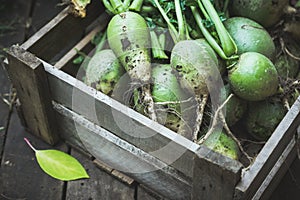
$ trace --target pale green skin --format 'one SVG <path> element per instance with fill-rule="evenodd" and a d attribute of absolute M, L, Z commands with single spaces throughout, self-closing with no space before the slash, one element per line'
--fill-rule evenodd
<path fill-rule="evenodd" d="M 250 18 L 256 21 L 261 24 L 265 27 L 269 27 L 275 25 L 280 20 L 284 13 L 284 7 L 288 5 L 289 4 L 289 0 L 277 0 L 275 4 L 274 2 L 273 4 L 274 0 L 232 0 L 231 4 L 230 5 L 230 12 L 232 16 L 240 16 Z"/>
<path fill-rule="evenodd" d="M 236 143 L 232 138 L 223 132 L 219 131 L 215 131 L 205 140 L 203 144 L 214 151 L 219 153 L 223 155 L 231 158 L 237 160 L 239 159 L 239 154 L 240 154 L 238 145 Z"/>
<path fill-rule="evenodd" d="M 229 33 L 232 37 L 236 44 L 238 49 L 238 55 L 247 52 L 257 52 L 262 54 L 272 60 L 275 58 L 275 45 L 269 33 L 265 30 L 263 26 L 252 20 L 247 18 L 241 17 L 234 17 L 227 19 L 224 23 L 225 27 Z"/>
<path fill-rule="evenodd" d="M 152 90 L 152 95 L 154 102 L 158 103 L 169 102 L 178 102 L 173 104 L 171 103 L 164 105 L 157 105 L 155 106 L 158 122 L 164 125 L 173 131 L 177 132 L 181 124 L 181 107 L 179 101 L 183 100 L 185 96 L 173 70 L 169 64 L 158 64 L 152 68 L 152 81 L 153 85 Z M 144 108 L 138 100 L 138 94 L 136 91 L 134 94 L 135 107 L 138 112 L 144 113 Z M 173 113 L 179 114 L 177 115 Z"/>
<path fill-rule="evenodd" d="M 256 139 L 262 141 L 266 141 L 272 134 L 277 126 L 282 120 L 286 113 L 286 110 L 281 102 L 260 101 L 258 102 L 253 102 L 249 103 L 249 111 L 246 116 L 245 119 L 246 129 L 248 133 Z"/>
<path fill-rule="evenodd" d="M 224 115 L 225 113 L 225 119 L 228 125 L 231 126 L 233 125 L 241 119 L 245 113 L 247 109 L 247 102 L 244 100 L 234 95 L 229 100 L 225 105 L 223 110 L 225 110 Z M 221 91 L 221 97 L 223 103 L 226 99 L 227 99 L 231 92 L 230 85 L 228 84 L 224 86 Z"/>
<path fill-rule="evenodd" d="M 171 67 L 175 69 L 179 73 L 181 86 L 196 95 L 208 94 L 212 90 L 214 89 L 215 84 L 219 81 L 220 73 L 218 69 L 218 60 L 215 53 L 205 40 L 184 40 L 177 43 L 172 50 L 171 59 L 170 58 Z"/>
<path fill-rule="evenodd" d="M 108 25 L 107 31 L 107 35 L 108 41 L 110 47 L 114 52 L 128 73 L 132 80 L 144 83 L 149 81 L 151 77 L 151 60 L 149 48 L 151 47 L 151 43 L 149 30 L 147 26 L 146 22 L 143 17 L 136 13 L 128 11 L 130 12 L 124 12 L 120 14 L 115 15 L 110 21 Z"/>
<path fill-rule="evenodd" d="M 124 69 L 115 55 L 112 50 L 108 49 L 107 49 L 100 51 L 93 55 L 87 66 L 86 73 L 85 83 L 89 86 L 91 86 L 105 94 L 111 94 L 119 80 L 124 73 L 125 71 Z"/>
<path fill-rule="evenodd" d="M 234 93 L 241 98 L 250 101 L 258 101 L 263 100 L 275 94 L 277 91 L 279 83 L 278 78 L 278 74 L 274 65 L 268 58 L 261 54 L 253 52 L 248 52 L 241 55 L 237 64 L 233 68 L 228 71 L 229 82 Z"/>

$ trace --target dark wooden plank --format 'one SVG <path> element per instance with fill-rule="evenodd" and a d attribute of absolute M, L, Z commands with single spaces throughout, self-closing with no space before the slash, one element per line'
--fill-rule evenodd
<path fill-rule="evenodd" d="M 22 111 L 26 122 L 26 126 L 36 135 L 42 138 L 50 144 L 54 144 L 58 141 L 58 137 L 55 122 L 54 114 L 52 109 L 51 98 L 48 84 L 47 83 L 47 78 L 42 63 L 32 54 L 27 52 L 18 46 L 12 46 L 8 52 L 8 61 L 7 70 L 16 90 L 22 106 Z"/>
<path fill-rule="evenodd" d="M 0 177 L 1 182 L 0 191 L 0 199 L 29 199 L 33 200 L 50 199 L 61 199 L 63 195 L 63 187 L 64 183 L 53 178 L 44 173 L 39 166 L 35 158 L 34 152 L 30 149 L 23 139 L 24 137 L 28 138 L 37 149 L 45 149 L 54 148 L 38 139 L 24 130 L 20 123 L 19 119 L 15 111 L 13 113 L 10 122 L 6 140 L 4 152 L 1 164 Z M 54 147 L 64 151 L 67 149 L 65 145 Z"/>
<path fill-rule="evenodd" d="M 174 199 L 185 199 L 190 198 L 191 187 L 186 177 L 173 168 L 168 166 L 149 154 L 127 142 L 119 138 L 118 137 L 90 121 L 59 104 L 54 104 L 55 110 L 60 114 L 57 115 L 58 123 L 58 127 L 62 127 L 59 131 L 62 135 L 62 136 L 71 134 L 75 136 L 64 138 L 68 140 L 75 139 L 79 140 L 90 153 L 95 156 L 96 159 L 101 159 L 104 163 L 136 180 L 137 182 L 141 183 L 163 195 L 171 197 Z"/>
<path fill-rule="evenodd" d="M 241 174 L 242 164 L 237 161 L 231 159 L 222 155 L 211 150 L 205 146 L 201 146 L 196 153 L 193 173 L 193 186 L 192 199 L 196 200 L 199 199 L 229 200 L 233 199 L 234 190 L 237 183 L 240 179 Z"/>
<path fill-rule="evenodd" d="M 235 195 L 237 199 L 251 199 L 260 186 L 275 164 L 284 150 L 290 142 L 296 132 L 297 127 L 300 123 L 300 98 L 299 96 L 293 105 L 284 118 L 280 123 L 272 135 L 265 144 L 260 152 L 257 156 L 254 163 L 244 172 L 241 181 L 237 184 Z"/>
<path fill-rule="evenodd" d="M 254 199 L 268 200 L 276 187 L 290 166 L 293 160 L 295 159 L 296 155 L 296 144 L 295 139 L 292 139 L 291 141 L 282 154 L 270 172 L 254 195 L 253 198 Z"/>
<path fill-rule="evenodd" d="M 95 21 L 95 28 L 88 33 L 68 52 L 59 60 L 56 62 L 54 66 L 59 69 L 61 69 L 64 71 L 72 71 L 66 69 L 74 68 L 74 65 L 72 61 L 78 56 L 77 50 L 78 51 L 85 53 L 85 54 L 90 56 L 92 51 L 94 47 L 96 46 L 91 43 L 91 41 L 95 35 L 99 32 L 104 30 L 107 25 L 109 21 L 110 16 L 107 14 L 101 14 Z"/>
<path fill-rule="evenodd" d="M 9 114 L 10 110 L 9 105 L 7 105 L 3 99 L 10 99 L 5 95 L 10 93 L 10 82 L 7 77 L 7 74 L 5 70 L 2 62 L 0 60 L 0 160 L 2 155 L 5 138 L 5 133 L 7 126 L 9 118 Z"/>
<path fill-rule="evenodd" d="M 27 38 L 31 36 L 41 28 L 48 22 L 53 18 L 67 6 L 63 5 L 58 5 L 63 2 L 60 0 L 50 0 L 52 1 L 46 0 L 35 0 L 33 5 L 32 6 L 31 13 L 29 20 L 28 19 L 29 26 L 27 29 L 26 36 Z"/>
<path fill-rule="evenodd" d="M 25 35 L 26 23 L 28 19 L 30 13 L 31 5 L 32 0 L 22 1 L 24 0 L 16 0 L 12 3 L 10 3 L 5 0 L 0 0 L 0 26 L 1 24 L 0 31 L 0 53 L 2 53 L 2 49 L 5 48 L 3 47 L 8 48 L 10 45 L 23 42 L 25 38 Z"/>
<path fill-rule="evenodd" d="M 293 162 L 291 166 L 283 178 L 280 183 L 274 191 L 271 196 L 270 199 L 275 200 L 280 200 L 284 199 L 293 200 L 298 200 L 300 195 L 300 159 L 298 158 L 296 158 Z"/>
<path fill-rule="evenodd" d="M 92 3 L 88 5 L 87 9 L 88 15 L 84 18 L 76 17 L 69 13 L 69 7 L 66 8 L 61 12 L 26 41 L 22 45 L 23 48 L 35 54 L 40 58 L 45 60 L 49 62 L 54 62 L 60 59 L 67 52 L 85 35 L 85 31 L 86 27 L 94 21 L 104 10 L 99 1 L 92 1 Z"/>
<path fill-rule="evenodd" d="M 163 197 L 160 195 L 158 195 L 158 194 L 142 185 L 138 185 L 137 188 L 137 196 L 136 200 L 168 200 L 167 198 Z"/>
<path fill-rule="evenodd" d="M 200 146 L 163 126 L 136 112 L 128 107 L 96 90 L 86 85 L 82 82 L 67 74 L 44 62 L 45 69 L 47 73 L 53 99 L 71 109 L 77 113 L 83 116 L 92 122 L 112 132 L 121 138 L 129 142 L 137 147 L 159 159 L 178 170 L 188 177 L 192 178 L 193 153 Z"/>
<path fill-rule="evenodd" d="M 130 186 L 121 182 L 120 181 L 104 171 L 98 168 L 93 164 L 92 160 L 89 160 L 80 153 L 76 151 L 71 151 L 71 155 L 78 159 L 87 171 L 90 177 L 89 179 L 84 179 L 76 181 L 69 182 L 67 183 L 66 198 L 67 200 L 80 199 L 101 199 L 105 200 L 105 199 L 109 200 L 113 199 L 120 200 L 134 200 L 135 192 L 135 186 Z"/>

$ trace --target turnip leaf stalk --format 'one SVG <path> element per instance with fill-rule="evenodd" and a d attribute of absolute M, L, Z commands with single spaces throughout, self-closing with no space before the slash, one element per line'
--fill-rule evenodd
<path fill-rule="evenodd" d="M 108 8 L 113 8 L 112 14 L 114 14 L 107 27 L 107 36 L 109 45 L 127 72 L 131 79 L 134 88 L 141 87 L 141 90 L 143 99 L 143 103 L 147 105 L 147 114 L 153 121 L 157 121 L 156 115 L 154 109 L 154 103 L 151 94 L 151 89 L 150 85 L 151 79 L 151 55 L 150 51 L 151 43 L 150 33 L 145 19 L 139 14 L 129 10 L 140 10 L 143 0 L 134 0 L 129 3 L 129 1 L 123 2 L 119 0 L 110 0 L 103 5 L 108 5 Z"/>
<path fill-rule="evenodd" d="M 210 17 L 212 22 L 214 23 L 219 38 L 221 43 L 222 48 L 226 56 L 230 56 L 237 53 L 237 48 L 235 43 L 225 28 L 217 13 L 210 0 L 198 0 L 198 4 L 201 5 L 201 4 L 204 6 L 198 6 L 203 9 L 204 8 Z"/>

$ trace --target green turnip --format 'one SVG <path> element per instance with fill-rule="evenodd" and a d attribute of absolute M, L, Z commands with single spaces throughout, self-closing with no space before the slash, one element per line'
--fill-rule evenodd
<path fill-rule="evenodd" d="M 224 108 L 224 112 L 225 118 L 226 121 L 229 126 L 232 126 L 240 120 L 243 116 L 247 109 L 247 101 L 244 100 L 234 95 L 235 96 L 232 96 L 226 104 Z M 225 101 L 232 92 L 229 84 L 228 84 L 223 88 L 221 90 L 221 97 L 222 101 Z"/>
<path fill-rule="evenodd" d="M 109 45 L 118 58 L 130 77 L 131 78 L 133 87 L 141 87 L 143 102 L 148 107 L 147 112 L 148 116 L 156 122 L 156 119 L 153 100 L 151 96 L 150 86 L 151 78 L 151 55 L 150 48 L 151 44 L 150 33 L 148 28 L 146 22 L 142 16 L 136 13 L 129 11 L 123 12 L 114 16 L 110 21 L 107 28 L 107 36 Z"/>
<path fill-rule="evenodd" d="M 214 131 L 202 144 L 215 151 L 223 155 L 231 158 L 237 160 L 239 159 L 239 155 L 240 153 L 239 148 L 235 141 L 229 136 L 222 131 Z"/>
<path fill-rule="evenodd" d="M 261 24 L 265 27 L 269 27 L 275 25 L 281 18 L 284 14 L 284 8 L 289 4 L 289 0 L 232 0 L 230 6 L 230 13 L 234 16 L 240 16 L 249 18 L 254 20 Z"/>
<path fill-rule="evenodd" d="M 92 57 L 89 62 L 86 70 L 86 74 L 85 83 L 90 86 L 91 86 L 96 89 L 103 92 L 105 94 L 111 94 L 120 78 L 123 75 L 125 71 L 124 69 L 115 55 L 112 50 L 108 49 L 106 49 L 95 53 Z"/>
<path fill-rule="evenodd" d="M 277 126 L 283 118 L 286 112 L 286 110 L 283 105 L 280 101 L 261 101 L 257 102 L 253 102 L 249 103 L 249 110 L 245 118 L 246 129 L 248 133 L 256 139 L 259 140 L 266 141 L 271 135 L 274 131 Z"/>
<path fill-rule="evenodd" d="M 233 66 L 228 72 L 229 82 L 234 93 L 241 98 L 246 100 L 253 101 L 259 101 L 271 96 L 275 94 L 277 91 L 279 84 L 278 78 L 278 74 L 274 65 L 268 58 L 261 54 L 254 52 L 248 52 L 242 54 L 239 59 L 236 65 Z"/>
<path fill-rule="evenodd" d="M 252 20 L 247 18 L 241 17 L 234 17 L 227 19 L 224 23 L 225 27 L 229 33 L 232 37 L 236 44 L 238 49 L 238 55 L 247 52 L 257 52 L 262 54 L 266 56 L 270 59 L 274 59 L 275 55 L 275 46 L 273 41 L 269 33 L 265 30 L 263 26 Z"/>

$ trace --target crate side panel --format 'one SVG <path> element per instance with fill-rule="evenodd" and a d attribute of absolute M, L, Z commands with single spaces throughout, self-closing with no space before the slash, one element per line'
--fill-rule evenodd
<path fill-rule="evenodd" d="M 75 135 L 75 138 L 79 138 L 85 149 L 88 149 L 95 157 L 100 159 L 107 164 L 117 170 L 128 175 L 137 181 L 144 184 L 148 187 L 161 194 L 169 196 L 173 199 L 184 199 L 189 198 L 191 191 L 190 183 L 175 170 L 138 148 L 121 139 L 109 132 L 70 110 L 59 104 L 55 104 L 54 106 L 59 115 L 57 115 L 61 134 L 71 134 Z"/>
<path fill-rule="evenodd" d="M 261 150 L 253 163 L 243 174 L 241 181 L 237 185 L 236 190 L 236 194 L 237 198 L 246 198 L 251 199 L 257 190 L 271 170 L 275 164 L 279 159 L 283 152 L 290 142 L 296 133 L 296 129 L 300 123 L 300 96 L 298 98 L 273 133 Z"/>
<path fill-rule="evenodd" d="M 242 164 L 239 162 L 215 152 L 205 146 L 201 146 L 197 152 L 195 156 L 193 186 L 192 199 L 204 199 L 225 200 L 229 200 L 233 199 L 234 191 L 235 187 L 237 183 L 240 179 Z"/>
<path fill-rule="evenodd" d="M 48 76 L 52 93 L 53 99 L 85 117 L 91 121 L 101 126 L 125 140 L 147 152 L 179 170 L 187 176 L 192 178 L 193 153 L 199 146 L 196 144 L 145 117 L 129 108 L 90 87 L 68 75 L 50 66 L 48 66 L 46 70 L 48 71 Z"/>

